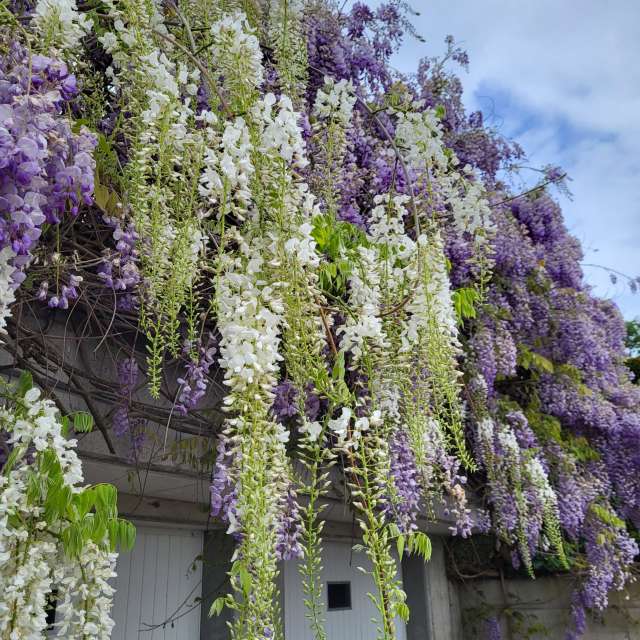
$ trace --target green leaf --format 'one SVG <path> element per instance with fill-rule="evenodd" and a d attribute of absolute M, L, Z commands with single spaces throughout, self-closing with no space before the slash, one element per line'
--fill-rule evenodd
<path fill-rule="evenodd" d="M 27 446 L 24 445 L 20 446 L 15 446 L 12 450 L 2 468 L 2 475 L 8 475 L 12 471 L 14 466 L 19 459 L 25 454 L 27 450 Z"/>
<path fill-rule="evenodd" d="M 93 488 L 96 497 L 95 504 L 96 512 L 100 518 L 109 519 L 117 517 L 117 489 L 112 485 L 103 483 L 94 486 Z"/>
<path fill-rule="evenodd" d="M 606 524 L 619 529 L 625 529 L 626 527 L 625 522 L 622 520 L 609 509 L 594 503 L 590 508 L 593 514 Z"/>
<path fill-rule="evenodd" d="M 225 597 L 218 597 L 212 604 L 209 610 L 209 617 L 219 616 L 223 609 L 225 605 Z"/>
<path fill-rule="evenodd" d="M 417 531 L 419 532 L 413 532 L 409 537 L 409 553 L 416 553 L 423 558 L 425 562 L 430 559 L 432 551 L 432 547 L 430 539 L 425 533 Z"/>
<path fill-rule="evenodd" d="M 245 567 L 241 565 L 239 572 L 239 578 L 241 587 L 245 596 L 249 596 L 248 595 L 251 589 L 252 581 L 251 576 Z"/>
<path fill-rule="evenodd" d="M 63 437 L 67 438 L 69 433 L 70 423 L 69 418 L 66 416 L 62 416 L 61 419 L 61 433 Z"/>
<path fill-rule="evenodd" d="M 47 522 L 52 523 L 59 519 L 67 510 L 68 506 L 72 503 L 73 495 L 69 486 L 63 483 L 61 480 L 49 488 L 44 504 L 44 515 Z"/>
<path fill-rule="evenodd" d="M 408 605 L 404 602 L 399 602 L 396 607 L 396 613 L 400 619 L 404 621 L 405 623 L 408 622 L 410 615 L 410 611 Z"/>
<path fill-rule="evenodd" d="M 83 518 L 93 507 L 95 503 L 95 493 L 92 487 L 87 487 L 82 492 L 75 494 L 73 502 L 77 510 L 79 518 Z"/>
<path fill-rule="evenodd" d="M 405 539 L 403 535 L 401 535 L 396 538 L 396 543 L 398 555 L 400 560 L 401 560 L 403 555 L 405 544 Z"/>
<path fill-rule="evenodd" d="M 132 549 L 135 543 L 136 535 L 136 527 L 130 522 L 123 519 L 118 519 L 119 531 L 119 543 L 122 549 L 128 551 Z"/>
<path fill-rule="evenodd" d="M 21 373 L 20 377 L 17 384 L 16 392 L 19 397 L 24 397 L 27 391 L 33 387 L 33 381 L 32 374 L 27 371 Z"/>
<path fill-rule="evenodd" d="M 340 350 L 337 355 L 334 364 L 332 372 L 332 378 L 337 381 L 341 381 L 344 380 L 345 370 L 345 355 L 343 350 Z"/>
<path fill-rule="evenodd" d="M 475 306 L 480 297 L 478 291 L 473 288 L 466 287 L 455 290 L 452 294 L 452 298 L 457 317 L 460 323 L 467 318 L 476 318 L 476 310 Z"/>
<path fill-rule="evenodd" d="M 553 373 L 555 369 L 554 364 L 547 358 L 537 353 L 532 351 L 525 345 L 520 344 L 518 347 L 518 364 L 524 368 L 529 370 L 534 369 L 538 371 L 549 373 Z"/>
<path fill-rule="evenodd" d="M 93 418 L 90 413 L 84 412 L 76 412 L 73 416 L 73 427 L 76 432 L 85 433 L 89 433 L 93 428 L 94 422 Z"/>

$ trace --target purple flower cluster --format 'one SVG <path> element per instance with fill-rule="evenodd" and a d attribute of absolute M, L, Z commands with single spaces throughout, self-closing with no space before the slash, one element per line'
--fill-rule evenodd
<path fill-rule="evenodd" d="M 631 538 L 623 526 L 616 526 L 602 520 L 596 515 L 589 514 L 584 529 L 586 555 L 589 561 L 588 575 L 581 588 L 581 597 L 583 605 L 590 609 L 603 610 L 608 606 L 608 592 L 613 589 L 621 589 L 629 577 L 629 567 L 639 552 L 637 543 Z"/>
<path fill-rule="evenodd" d="M 484 636 L 485 640 L 502 640 L 502 634 L 500 622 L 496 616 L 493 616 L 485 620 L 484 627 Z"/>
<path fill-rule="evenodd" d="M 595 500 L 614 501 L 622 516 L 636 523 L 640 520 L 640 398 L 622 367 L 624 326 L 614 305 L 593 298 L 584 283 L 579 261 L 583 258 L 579 244 L 567 231 L 559 205 L 543 189 L 517 199 L 497 179 L 498 171 L 524 159 L 523 150 L 486 128 L 481 113 L 465 113 L 460 80 L 438 60 L 421 60 L 414 80 L 403 83 L 411 98 L 424 100 L 426 107 L 444 106 L 444 136 L 463 165 L 467 163 L 479 171 L 492 196 L 496 231 L 491 240 L 492 278 L 486 289 L 486 303 L 479 311 L 477 319 L 462 332 L 468 355 L 465 365 L 472 374 L 467 393 L 512 430 L 520 450 L 518 466 L 532 454 L 538 458 L 557 492 L 560 522 L 566 534 L 578 542 L 583 536 L 590 504 Z M 368 104 L 383 104 L 383 89 L 389 86 L 388 56 L 403 32 L 402 18 L 383 8 L 378 12 L 358 2 L 341 22 L 328 14 L 308 25 L 310 75 L 309 104 L 325 75 L 352 80 L 358 94 L 367 96 Z M 394 188 L 399 192 L 407 192 L 406 175 L 398 171 L 382 130 L 373 123 L 358 103 L 347 136 L 347 150 L 339 179 L 342 219 L 366 228 L 372 195 Z M 509 469 L 498 440 L 490 446 L 502 466 L 487 490 L 496 529 L 513 542 L 523 536 L 532 555 L 542 542 L 542 504 L 538 493 L 520 471 Z M 473 286 L 479 274 L 471 239 L 445 227 L 444 233 L 454 287 Z M 282 420 L 295 414 L 295 393 L 287 384 L 277 389 L 274 411 Z M 464 67 L 469 59 L 450 37 L 446 42 L 448 59 Z M 391 442 L 396 475 L 406 474 L 403 443 Z M 415 498 L 411 478 L 407 484 L 405 513 L 411 513 Z M 564 174 L 557 166 L 544 168 L 546 180 L 557 180 Z M 446 470 L 435 442 L 432 455 L 436 468 Z M 393 136 L 394 122 L 381 111 L 379 117 Z M 390 29 L 386 43 L 379 38 L 383 23 Z M 516 502 L 514 482 L 519 483 L 520 503 Z M 576 446 L 586 451 L 576 458 Z"/>
<path fill-rule="evenodd" d="M 76 80 L 63 62 L 40 55 L 30 55 L 20 46 L 14 43 L 7 54 L 0 55 L 0 248 L 9 245 L 15 254 L 13 280 L 16 287 L 25 279 L 24 269 L 30 263 L 45 222 L 51 224 L 58 224 L 66 212 L 77 215 L 81 204 L 91 204 L 95 164 L 92 153 L 96 143 L 95 137 L 82 127 L 79 133 L 74 133 L 69 120 L 63 115 L 65 104 L 77 95 Z M 74 284 L 68 282 L 66 292 L 57 293 L 49 299 L 51 306 L 66 308 L 69 299 L 73 299 Z"/>
<path fill-rule="evenodd" d="M 302 527 L 296 493 L 292 486 L 289 486 L 287 490 L 283 495 L 280 501 L 279 510 L 279 517 L 276 546 L 276 553 L 279 560 L 285 560 L 298 559 L 303 556 L 303 550 L 300 542 L 302 534 Z"/>
<path fill-rule="evenodd" d="M 390 480 L 393 486 L 391 493 L 387 498 L 384 508 L 388 518 L 396 524 L 402 533 L 409 533 L 417 529 L 417 517 L 419 512 L 421 497 L 421 489 L 414 455 L 410 445 L 408 437 L 405 431 L 397 428 L 392 438 L 390 445 Z"/>
<path fill-rule="evenodd" d="M 141 280 L 139 268 L 139 254 L 137 246 L 139 237 L 132 222 L 128 222 L 123 226 L 122 221 L 116 218 L 105 218 L 105 222 L 113 228 L 113 238 L 115 242 L 115 251 L 108 249 L 103 250 L 103 260 L 98 269 L 98 276 L 106 286 L 112 289 L 118 294 L 117 301 L 117 308 L 124 311 L 132 311 L 136 306 L 135 291 Z"/>
<path fill-rule="evenodd" d="M 208 381 L 207 377 L 210 369 L 215 360 L 217 349 L 213 335 L 209 334 L 205 345 L 200 340 L 194 348 L 187 340 L 183 349 L 183 354 L 190 358 L 184 376 L 177 379 L 180 389 L 176 405 L 177 411 L 182 415 L 187 415 L 189 411 L 195 409 L 199 402 L 204 396 L 208 387 Z M 198 359 L 194 359 L 194 353 Z"/>
<path fill-rule="evenodd" d="M 210 512 L 213 517 L 218 517 L 230 527 L 230 531 L 237 540 L 239 536 L 238 532 L 239 518 L 237 507 L 237 490 L 233 475 L 236 453 L 230 441 L 225 435 L 221 435 L 218 440 L 217 447 L 217 455 L 210 485 Z"/>
<path fill-rule="evenodd" d="M 139 371 L 135 358 L 125 358 L 118 363 L 118 379 L 120 400 L 112 418 L 112 425 L 115 435 L 119 437 L 128 437 L 130 441 L 130 449 L 132 457 L 138 458 L 145 440 L 144 427 L 145 423 L 144 419 L 132 417 L 130 413 L 130 406 L 131 396 L 136 387 Z"/>
<path fill-rule="evenodd" d="M 298 415 L 298 393 L 293 383 L 289 380 L 285 379 L 274 388 L 274 398 L 271 410 L 277 421 L 283 423 L 289 419 Z M 319 397 L 314 391 L 314 386 L 310 383 L 306 386 L 305 393 L 305 414 L 307 419 L 313 421 L 317 419 L 323 408 Z"/>
<path fill-rule="evenodd" d="M 57 282 L 55 293 L 50 292 L 49 280 L 42 281 L 36 294 L 37 299 L 44 302 L 48 300 L 48 306 L 52 308 L 68 309 L 70 301 L 75 301 L 78 297 L 79 293 L 78 289 L 83 279 L 80 275 L 70 274 L 67 279 L 67 283 Z"/>

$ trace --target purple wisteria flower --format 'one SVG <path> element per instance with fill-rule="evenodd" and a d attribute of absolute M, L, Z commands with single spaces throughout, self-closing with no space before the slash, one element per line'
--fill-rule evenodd
<path fill-rule="evenodd" d="M 184 376 L 177 379 L 180 389 L 175 409 L 182 415 L 187 415 L 189 411 L 195 409 L 200 401 L 204 396 L 208 387 L 208 373 L 215 360 L 217 348 L 214 336 L 210 333 L 204 345 L 201 341 L 194 347 L 186 340 L 183 350 L 183 354 L 190 358 Z M 197 360 L 192 359 L 195 351 Z"/>
<path fill-rule="evenodd" d="M 274 398 L 272 406 L 272 411 L 277 421 L 283 423 L 293 417 L 298 415 L 298 393 L 293 383 L 289 380 L 285 379 L 274 388 Z M 317 419 L 323 409 L 323 404 L 319 396 L 315 393 L 313 385 L 310 383 L 306 385 L 305 394 L 305 415 L 308 420 L 313 421 Z"/>
<path fill-rule="evenodd" d="M 103 259 L 97 271 L 98 276 L 106 286 L 114 290 L 117 294 L 117 308 L 124 311 L 133 311 L 137 306 L 136 290 L 141 281 L 141 275 L 139 269 L 139 252 L 137 248 L 139 237 L 132 222 L 125 223 L 123 227 L 123 222 L 118 218 L 104 216 L 105 222 L 113 228 L 113 238 L 115 242 L 115 250 L 103 249 Z"/>
<path fill-rule="evenodd" d="M 241 540 L 240 519 L 237 506 L 237 487 L 233 475 L 234 466 L 237 462 L 236 458 L 237 454 L 228 438 L 223 434 L 218 439 L 216 461 L 213 469 L 210 487 L 210 512 L 213 517 L 218 517 L 225 523 L 229 525 L 227 532 L 233 535 L 236 541 Z"/>
<path fill-rule="evenodd" d="M 75 97 L 78 91 L 76 80 L 62 61 L 40 55 L 30 55 L 15 42 L 0 58 L 0 249 L 8 245 L 15 254 L 12 263 L 14 268 L 13 281 L 15 288 L 25 279 L 24 269 L 30 264 L 45 223 L 58 224 L 65 214 L 77 215 L 82 204 L 92 204 L 95 163 L 92 155 L 96 142 L 96 137 L 83 127 L 76 134 L 64 113 L 65 103 Z M 64 283 L 47 301 L 51 307 L 65 308 L 77 293 L 77 281 Z"/>
<path fill-rule="evenodd" d="M 139 373 L 138 365 L 134 358 L 125 358 L 118 363 L 118 379 L 120 400 L 112 418 L 112 425 L 115 435 L 120 438 L 128 437 L 130 442 L 130 449 L 132 458 L 138 458 L 145 441 L 145 434 L 144 430 L 145 422 L 142 418 L 132 417 L 130 411 L 131 396 L 136 387 Z"/>
<path fill-rule="evenodd" d="M 397 429 L 390 443 L 390 478 L 393 488 L 392 495 L 388 496 L 384 508 L 388 518 L 396 524 L 402 533 L 410 533 L 417 529 L 417 518 L 419 510 L 421 497 L 421 490 L 419 480 L 419 476 L 414 457 L 406 432 L 401 429 Z"/>
<path fill-rule="evenodd" d="M 502 634 L 500 622 L 496 616 L 493 616 L 485 620 L 484 627 L 484 638 L 487 640 L 502 640 Z"/>
<path fill-rule="evenodd" d="M 303 550 L 301 545 L 302 527 L 296 493 L 292 486 L 289 486 L 287 490 L 283 495 L 280 501 L 279 510 L 279 519 L 276 544 L 276 553 L 279 560 L 288 560 L 301 558 L 303 555 Z"/>

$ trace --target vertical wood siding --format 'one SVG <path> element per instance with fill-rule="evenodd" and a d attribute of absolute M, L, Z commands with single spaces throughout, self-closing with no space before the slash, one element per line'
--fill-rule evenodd
<path fill-rule="evenodd" d="M 198 559 L 202 552 L 202 532 L 177 529 L 138 527 L 135 547 L 131 552 L 120 554 L 117 564 L 116 592 L 112 614 L 115 622 L 111 640 L 200 640 L 200 607 L 193 604 L 201 595 L 202 562 Z M 150 625 L 159 624 L 170 618 L 174 621 L 151 631 L 144 631 Z"/>
<path fill-rule="evenodd" d="M 326 622 L 327 637 L 331 640 L 376 640 L 376 625 L 370 621 L 376 616 L 377 611 L 366 594 L 373 591 L 373 585 L 370 577 L 357 569 L 361 567 L 369 571 L 372 566 L 364 554 L 352 551 L 350 543 L 326 541 L 324 545 L 322 578 L 324 585 L 324 615 Z M 308 627 L 308 622 L 305 617 L 304 596 L 296 562 L 285 562 L 284 566 L 285 596 L 284 594 L 285 634 L 287 640 L 313 640 L 313 635 Z M 350 581 L 352 606 L 350 610 L 326 611 L 326 583 L 328 582 Z M 397 620 L 397 640 L 406 640 L 405 624 Z"/>

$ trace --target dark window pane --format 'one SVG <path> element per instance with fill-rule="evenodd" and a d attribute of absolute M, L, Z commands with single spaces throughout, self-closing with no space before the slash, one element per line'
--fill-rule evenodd
<path fill-rule="evenodd" d="M 327 584 L 328 599 L 327 597 L 328 610 L 351 609 L 351 595 L 350 582 L 331 582 Z"/>

